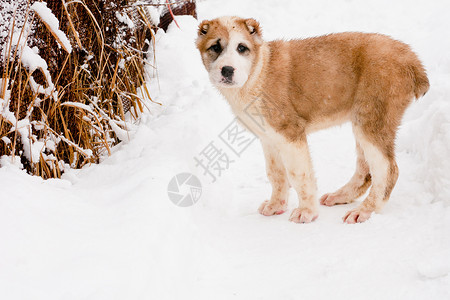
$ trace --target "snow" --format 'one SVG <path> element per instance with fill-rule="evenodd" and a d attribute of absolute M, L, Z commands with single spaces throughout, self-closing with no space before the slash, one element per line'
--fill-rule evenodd
<path fill-rule="evenodd" d="M 157 7 L 147 6 L 146 5 L 146 9 L 150 17 L 150 21 L 154 26 L 158 26 L 160 22 L 161 9 Z"/>
<path fill-rule="evenodd" d="M 160 17 L 167 12 L 167 7 L 166 0 L 154 0 L 150 2 L 146 1 L 134 1 L 133 6 L 143 8 L 146 13 L 148 18 L 152 25 L 157 26 L 159 25 L 160 21 Z"/>
<path fill-rule="evenodd" d="M 7 88 L 10 82 L 10 80 L 8 79 L 0 79 L 0 95 L 3 95 L 4 92 L 4 95 L 2 99 L 0 96 L 0 114 L 2 114 L 5 109 L 6 104 L 9 102 L 11 91 Z M 5 91 L 2 90 L 5 88 Z M 9 113 L 9 109 L 8 107 L 8 111 Z"/>
<path fill-rule="evenodd" d="M 357 204 L 320 208 L 320 216 L 314 223 L 301 225 L 288 222 L 288 214 L 264 218 L 255 210 L 270 194 L 270 186 L 265 174 L 263 152 L 256 140 L 239 157 L 234 155 L 218 136 L 234 119 L 229 107 L 210 83 L 194 44 L 197 22 L 192 17 L 176 17 L 181 29 L 172 24 L 166 33 L 158 31 L 156 38 L 157 75 L 149 66 L 149 90 L 153 99 L 165 105 L 146 103 L 151 112 L 144 113 L 137 128 L 98 165 L 67 171 L 61 180 L 45 180 L 25 174 L 18 160 L 2 156 L 0 162 L 0 296 L 4 299 L 346 299 L 450 299 L 450 159 L 449 83 L 450 59 L 448 55 L 450 21 L 446 13 L 450 7 L 446 1 L 421 2 L 399 1 L 272 1 L 207 0 L 199 2 L 199 20 L 231 13 L 256 18 L 261 22 L 266 39 L 302 37 L 347 30 L 372 31 L 384 33 L 409 43 L 426 64 L 431 82 L 430 92 L 410 107 L 399 132 L 397 154 L 400 178 L 385 209 L 365 223 L 353 225 L 342 224 L 341 217 Z M 350 126 L 346 125 L 315 133 L 309 139 L 320 194 L 335 190 L 351 178 L 355 165 L 354 142 Z M 173 176 L 184 172 L 194 173 L 200 180 L 203 188 L 200 200 L 189 208 L 176 207 L 168 198 L 167 187 Z M 193 160 L 211 141 L 234 160 L 214 183 Z M 296 194 L 291 190 L 289 211 L 296 206 Z"/>
<path fill-rule="evenodd" d="M 411 151 L 415 154 L 417 160 L 423 162 L 418 168 L 416 175 L 430 193 L 436 198 L 432 201 L 442 201 L 450 206 L 450 178 L 449 174 L 450 168 L 450 160 L 446 158 L 450 155 L 450 104 L 446 101 L 433 101 L 421 111 L 421 115 L 407 123 L 403 127 L 404 134 L 400 136 L 399 146 L 400 150 Z M 427 144 L 427 148 L 422 146 Z"/>
<path fill-rule="evenodd" d="M 88 112 L 94 115 L 96 115 L 96 114 L 89 105 L 83 104 L 83 103 L 67 101 L 61 105 L 68 106 L 79 108 Z"/>
<path fill-rule="evenodd" d="M 120 121 L 113 120 L 108 117 L 107 115 L 103 114 L 101 115 L 109 120 L 108 121 L 108 122 L 114 132 L 119 140 L 121 141 L 125 141 L 129 140 L 129 135 L 127 131 L 121 128 L 118 124 L 119 124 L 125 127 L 132 127 L 132 124 L 130 124 Z M 60 105 L 67 106 L 68 106 L 77 108 L 82 109 L 94 116 L 97 120 L 101 119 L 101 117 L 88 105 L 76 102 L 75 102 L 68 101 L 63 103 Z M 84 119 L 89 122 L 91 122 L 92 121 L 88 118 Z M 98 111 L 101 112 L 101 110 Z"/>
<path fill-rule="evenodd" d="M 55 37 L 60 45 L 66 51 L 71 54 L 72 48 L 71 43 L 64 32 L 59 29 L 59 21 L 52 12 L 47 6 L 46 2 L 34 2 L 30 9 L 34 11 L 46 25 Z"/>
<path fill-rule="evenodd" d="M 12 159 L 6 155 L 2 155 L 4 156 L 0 156 L 0 165 L 3 167 L 1 168 L 6 170 L 11 168 L 14 170 L 20 169 L 24 167 L 23 166 L 18 158 Z"/>
<path fill-rule="evenodd" d="M 129 135 L 127 131 L 119 127 L 114 120 L 109 120 L 108 122 L 114 132 L 119 140 L 122 141 L 128 141 L 129 139 Z"/>
<path fill-rule="evenodd" d="M 54 85 L 52 81 L 50 72 L 48 70 L 48 66 L 46 62 L 38 53 L 38 49 L 35 47 L 33 49 L 26 45 L 22 49 L 21 59 L 22 65 L 30 72 L 28 73 L 33 73 L 36 69 L 40 69 L 43 73 L 45 77 L 47 84 L 47 88 L 35 82 L 33 76 L 30 76 L 29 82 L 32 89 L 34 93 L 41 93 L 47 95 L 53 95 L 53 98 L 56 102 L 57 98 L 57 93 L 54 92 Z"/>
<path fill-rule="evenodd" d="M 23 146 L 24 155 L 28 160 L 30 162 L 35 163 L 39 161 L 41 153 L 44 150 L 45 144 L 43 141 L 36 141 L 36 136 L 31 134 L 31 126 L 30 122 L 28 118 L 25 118 L 19 121 L 18 120 L 16 127 L 17 127 L 17 131 L 20 135 Z M 11 130 L 15 130 L 14 126 Z"/>
<path fill-rule="evenodd" d="M 31 163 L 35 163 L 39 161 L 41 156 L 46 157 L 43 153 L 46 147 L 45 141 L 39 140 L 36 135 L 32 134 L 31 125 L 28 114 L 22 120 L 17 120 L 15 114 L 10 111 L 9 103 L 11 91 L 7 91 L 5 95 L 5 99 L 0 99 L 0 115 L 6 119 L 13 126 L 11 130 L 14 131 L 17 127 L 17 132 L 23 147 L 23 154 Z M 33 76 L 28 77 L 30 86 L 35 93 L 41 93 L 47 95 L 51 95 L 54 100 L 57 101 L 57 93 L 54 89 L 54 85 L 46 62 L 38 53 L 38 50 L 35 46 L 33 49 L 23 43 L 23 45 L 19 44 L 19 49 L 21 49 L 20 59 L 21 63 L 28 71 L 31 75 L 37 68 L 41 70 L 47 82 L 47 88 L 35 82 Z M 39 125 L 33 124 L 36 130 L 40 130 Z M 6 144 L 10 144 L 5 136 L 3 140 Z M 35 104 L 41 99 L 37 98 L 36 97 Z M 0 80 L 0 84 L 2 84 L 3 80 Z M 9 85 L 7 81 L 6 86 Z"/>
<path fill-rule="evenodd" d="M 123 23 L 127 25 L 128 27 L 128 28 L 132 29 L 136 26 L 135 25 L 133 22 L 126 13 L 121 13 L 118 11 L 116 11 L 115 15 L 118 20 Z"/>
<path fill-rule="evenodd" d="M 1 139 L 6 145 L 11 144 L 11 140 L 7 137 L 5 136 L 1 138 Z"/>
<path fill-rule="evenodd" d="M 10 45 L 14 50 L 14 46 L 19 43 L 18 38 L 27 18 L 26 17 L 26 12 L 28 8 L 26 1 L 4 0 L 0 0 L 0 60 L 3 61 L 6 59 L 7 53 L 9 56 L 9 49 Z M 25 37 L 22 33 L 20 44 L 24 44 Z M 29 27 L 28 24 L 24 31 L 24 34 L 28 32 Z M 8 42 L 10 35 L 12 35 L 12 43 Z M 14 22 L 14 28 L 11 28 Z"/>
<path fill-rule="evenodd" d="M 23 48 L 21 60 L 23 65 L 27 68 L 30 73 L 34 72 L 37 69 L 43 69 L 47 70 L 48 66 L 45 60 L 39 56 L 37 52 L 38 52 L 36 47 L 33 49 L 27 46 Z"/>

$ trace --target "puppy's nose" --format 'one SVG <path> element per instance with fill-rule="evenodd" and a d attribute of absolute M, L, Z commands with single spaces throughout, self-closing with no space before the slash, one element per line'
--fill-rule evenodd
<path fill-rule="evenodd" d="M 234 68 L 230 66 L 224 66 L 221 71 L 221 74 L 226 78 L 231 79 L 232 75 L 233 77 L 234 72 Z"/>

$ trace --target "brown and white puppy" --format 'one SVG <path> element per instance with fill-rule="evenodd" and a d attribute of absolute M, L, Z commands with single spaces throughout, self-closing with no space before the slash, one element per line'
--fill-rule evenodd
<path fill-rule="evenodd" d="M 236 17 L 222 17 L 217 19 L 204 21 L 199 26 L 197 45 L 211 81 L 225 97 L 241 123 L 259 136 L 265 154 L 267 173 L 272 186 L 271 198 L 260 205 L 259 212 L 266 216 L 283 213 L 286 209 L 290 185 L 298 192 L 299 205 L 290 216 L 291 221 L 305 223 L 313 221 L 318 215 L 318 203 L 316 193 L 316 183 L 307 143 L 307 134 L 317 130 L 351 121 L 356 141 L 357 165 L 355 173 L 348 183 L 335 192 L 321 196 L 320 203 L 328 206 L 352 202 L 371 188 L 367 197 L 358 207 L 348 212 L 343 219 L 346 223 L 362 222 L 368 219 L 373 211 L 379 211 L 389 198 L 399 174 L 395 158 L 395 142 L 396 132 L 405 110 L 413 99 L 423 96 L 430 87 L 424 67 L 408 45 L 383 35 L 351 32 L 290 41 L 277 40 L 269 42 L 263 41 L 259 23 L 253 19 L 244 19 Z"/>

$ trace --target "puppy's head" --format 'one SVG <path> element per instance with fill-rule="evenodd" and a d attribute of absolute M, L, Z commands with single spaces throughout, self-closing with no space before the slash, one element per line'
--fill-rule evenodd
<path fill-rule="evenodd" d="M 246 83 L 253 69 L 256 64 L 260 48 L 263 43 L 260 26 L 256 20 L 252 19 L 244 19 L 236 17 L 222 17 L 217 19 L 203 21 L 199 26 L 196 44 L 201 54 L 202 60 L 209 74 L 211 82 L 218 87 L 223 88 L 240 88 Z"/>

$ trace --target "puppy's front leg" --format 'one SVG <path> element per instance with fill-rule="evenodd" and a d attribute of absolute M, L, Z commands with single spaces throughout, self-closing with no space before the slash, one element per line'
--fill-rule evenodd
<path fill-rule="evenodd" d="M 276 214 L 277 215 L 284 213 L 287 207 L 288 198 L 289 184 L 285 168 L 278 149 L 272 144 L 262 142 L 263 149 L 265 154 L 266 168 L 267 175 L 272 186 L 272 194 L 270 200 L 263 201 L 258 210 L 262 215 L 268 216 Z"/>
<path fill-rule="evenodd" d="M 317 187 L 311 160 L 307 143 L 306 136 L 301 139 L 293 142 L 286 141 L 280 144 L 280 151 L 283 163 L 286 169 L 288 178 L 291 185 L 297 192 L 299 201 L 299 207 L 293 210 L 289 220 L 298 223 L 308 223 L 314 221 L 318 216 Z"/>

